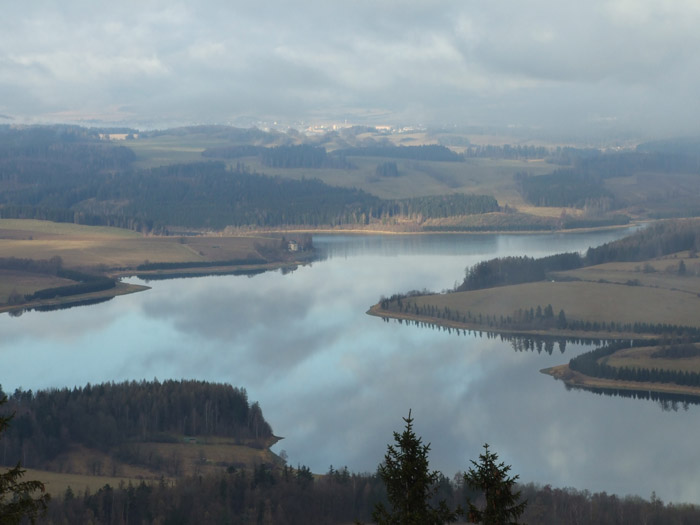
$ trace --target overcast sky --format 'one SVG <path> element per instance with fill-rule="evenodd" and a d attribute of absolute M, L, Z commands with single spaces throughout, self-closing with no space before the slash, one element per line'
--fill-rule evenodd
<path fill-rule="evenodd" d="M 306 1 L 268 0 L 264 2 L 218 1 L 179 2 L 141 1 L 101 2 L 73 0 L 58 1 L 6 2 L 0 22 L 0 121 L 99 119 L 118 122 L 243 123 L 247 121 L 314 122 L 333 120 L 410 125 L 477 125 L 539 127 L 550 129 L 613 129 L 645 135 L 692 134 L 700 121 L 700 3 L 696 0 L 593 0 L 586 2 L 562 0 L 437 1 L 387 0 Z"/>

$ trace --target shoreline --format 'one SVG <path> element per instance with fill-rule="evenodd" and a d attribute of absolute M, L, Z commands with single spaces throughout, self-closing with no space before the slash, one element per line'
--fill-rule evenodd
<path fill-rule="evenodd" d="M 210 266 L 173 268 L 153 270 L 121 270 L 114 272 L 110 272 L 108 275 L 113 278 L 136 277 L 144 277 L 153 276 L 165 278 L 169 276 L 176 278 L 181 275 L 186 273 L 192 276 L 221 275 L 225 275 L 238 272 L 267 271 L 272 271 L 282 269 L 291 270 L 314 261 L 310 259 L 308 260 L 297 260 L 289 262 L 273 262 L 261 264 L 254 264 L 231 266 Z"/>
<path fill-rule="evenodd" d="M 278 228 L 266 229 L 243 230 L 236 232 L 243 236 L 247 235 L 264 234 L 307 233 L 311 234 L 318 233 L 326 234 L 383 235 L 468 235 L 496 235 L 500 234 L 519 235 L 553 234 L 566 233 L 588 233 L 592 232 L 622 229 L 647 224 L 654 221 L 645 220 L 637 221 L 635 220 L 623 225 L 612 225 L 596 227 L 564 229 L 518 230 L 481 230 L 477 231 L 469 230 L 460 231 L 448 230 L 427 231 L 423 230 L 409 231 L 397 229 L 366 228 L 349 227 L 351 228 L 333 227 L 307 228 L 296 228 L 282 229 Z"/>
<path fill-rule="evenodd" d="M 72 305 L 77 305 L 83 301 L 100 300 L 108 300 L 114 297 L 145 291 L 152 288 L 148 286 L 117 282 L 114 288 L 91 293 L 71 295 L 58 298 L 41 300 L 14 305 L 4 305 L 0 306 L 0 313 L 6 313 L 21 312 L 37 308 L 52 307 L 68 307 Z"/>
<path fill-rule="evenodd" d="M 513 336 L 528 336 L 551 337 L 571 339 L 631 339 L 640 340 L 655 339 L 652 334 L 639 334 L 603 332 L 580 332 L 568 330 L 496 330 L 476 324 L 464 323 L 423 316 L 393 312 L 388 312 L 380 309 L 379 304 L 375 304 L 365 313 L 376 317 L 426 323 L 438 327 L 477 332 L 487 332 L 495 334 L 505 334 Z M 649 392 L 659 394 L 684 395 L 700 398 L 700 387 L 687 386 L 670 383 L 623 381 L 591 377 L 570 369 L 568 363 L 543 369 L 540 372 L 562 382 L 569 387 L 591 390 L 599 389 L 612 391 L 621 390 L 633 392 Z"/>
<path fill-rule="evenodd" d="M 446 328 L 501 334 L 529 336 L 552 337 L 571 339 L 628 339 L 643 340 L 656 338 L 651 334 L 643 334 L 623 332 L 594 332 L 555 329 L 539 330 L 515 329 L 499 329 L 475 323 L 467 323 L 426 316 L 381 310 L 379 303 L 371 306 L 366 314 L 377 317 L 384 318 L 420 322 Z"/>
<path fill-rule="evenodd" d="M 126 277 L 137 277 L 146 279 L 149 275 L 155 278 L 167 279 L 169 275 L 173 278 L 182 278 L 184 273 L 191 277 L 234 274 L 238 272 L 263 272 L 284 269 L 292 271 L 301 265 L 309 263 L 311 261 L 295 261 L 293 262 L 282 262 L 253 265 L 206 267 L 197 267 L 182 269 L 152 270 L 145 271 L 125 270 L 109 273 L 108 276 L 117 280 L 115 287 L 97 292 L 93 292 L 60 297 L 51 299 L 39 300 L 13 305 L 0 305 L 0 314 L 7 313 L 19 313 L 37 308 L 78 306 L 87 301 L 95 301 L 108 300 L 118 296 L 146 291 L 152 288 L 146 285 L 123 283 L 118 279 Z"/>
<path fill-rule="evenodd" d="M 685 386 L 672 383 L 621 381 L 611 379 L 595 378 L 570 369 L 568 364 L 551 367 L 540 370 L 540 373 L 552 376 L 555 380 L 560 380 L 566 385 L 570 387 L 586 389 L 621 390 L 632 391 L 653 392 L 659 394 L 671 394 L 692 396 L 700 398 L 700 387 Z"/>

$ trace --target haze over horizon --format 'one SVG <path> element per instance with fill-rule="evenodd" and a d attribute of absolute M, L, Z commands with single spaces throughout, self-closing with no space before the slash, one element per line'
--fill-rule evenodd
<path fill-rule="evenodd" d="M 691 0 L 670 3 L 659 0 L 596 0 L 587 3 L 557 2 L 552 0 L 488 2 L 316 2 L 290 3 L 273 0 L 262 5 L 239 2 L 126 2 L 106 4 L 77 0 L 56 4 L 42 0 L 28 4 L 8 4 L 0 21 L 0 124 L 65 122 L 126 125 L 146 127 L 207 123 L 247 126 L 262 122 L 293 126 L 332 121 L 374 125 L 477 126 L 553 136 L 563 133 L 578 136 L 652 138 L 699 134 L 700 106 L 696 94 L 700 89 L 699 32 L 700 4 Z"/>

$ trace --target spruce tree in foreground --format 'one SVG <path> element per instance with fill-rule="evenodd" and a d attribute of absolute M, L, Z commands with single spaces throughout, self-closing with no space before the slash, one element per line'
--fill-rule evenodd
<path fill-rule="evenodd" d="M 403 433 L 393 432 L 395 445 L 389 445 L 384 461 L 379 467 L 379 474 L 386 487 L 390 509 L 385 508 L 383 504 L 377 504 L 372 518 L 380 525 L 436 525 L 455 521 L 455 513 L 449 510 L 445 501 L 440 501 L 436 509 L 429 502 L 436 492 L 439 472 L 429 470 L 428 454 L 431 444 L 423 445 L 422 439 L 413 432 L 413 421 L 410 410 L 408 416 L 404 419 L 406 426 Z"/>
<path fill-rule="evenodd" d="M 483 508 L 479 508 L 467 499 L 466 519 L 471 523 L 482 523 L 486 525 L 517 525 L 517 519 L 524 513 L 528 501 L 519 502 L 520 492 L 514 490 L 518 475 L 510 477 L 508 473 L 512 467 L 503 463 L 497 463 L 498 455 L 490 452 L 488 444 L 484 444 L 484 453 L 479 455 L 479 463 L 472 460 L 472 466 L 464 476 L 465 484 L 472 489 L 483 493 L 485 500 Z"/>
<path fill-rule="evenodd" d="M 0 525 L 12 525 L 22 523 L 25 518 L 35 523 L 37 517 L 46 511 L 49 495 L 45 493 L 44 484 L 39 481 L 20 481 L 26 471 L 21 469 L 20 462 L 15 467 L 0 474 Z M 7 428 L 13 416 L 0 416 L 0 436 Z M 7 397 L 3 396 L 0 400 L 0 405 L 7 403 Z M 38 497 L 33 497 L 38 493 L 42 494 Z"/>

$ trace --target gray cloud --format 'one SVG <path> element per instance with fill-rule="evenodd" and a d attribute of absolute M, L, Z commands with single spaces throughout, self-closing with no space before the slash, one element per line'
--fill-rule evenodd
<path fill-rule="evenodd" d="M 556 2 L 552 0 L 492 2 L 315 2 L 289 3 L 276 0 L 260 5 L 246 2 L 150 3 L 127 2 L 104 4 L 70 0 L 59 5 L 43 2 L 5 7 L 0 26 L 0 112 L 17 117 L 40 119 L 52 116 L 141 120 L 165 118 L 203 122 L 225 122 L 244 116 L 285 120 L 376 114 L 389 121 L 409 123 L 510 124 L 572 127 L 614 122 L 620 127 L 654 123 L 667 130 L 695 131 L 700 109 L 693 101 L 700 79 L 698 54 L 700 10 L 695 2 L 631 1 Z M 547 113 L 553 107 L 566 123 Z"/>

